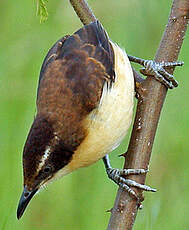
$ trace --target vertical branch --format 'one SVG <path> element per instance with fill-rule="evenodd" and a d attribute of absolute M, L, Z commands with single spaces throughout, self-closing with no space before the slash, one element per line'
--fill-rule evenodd
<path fill-rule="evenodd" d="M 129 145 L 124 168 L 148 168 L 154 139 L 162 107 L 167 91 L 166 87 L 153 79 L 148 77 L 144 82 L 142 91 L 141 91 L 137 107 L 137 111 Z M 176 61 L 183 41 L 189 19 L 189 0 L 174 0 L 168 22 L 163 36 L 155 57 L 155 61 Z M 108 230 L 131 230 L 133 226 L 136 217 L 139 204 L 136 200 L 132 199 L 126 192 L 119 188 L 108 227 Z M 133 179 L 139 183 L 145 183 L 145 175 L 138 176 L 134 175 L 129 177 L 129 179 Z M 142 196 L 141 191 L 135 189 L 135 190 L 140 198 Z M 173 68 L 168 72 L 173 73 Z"/>

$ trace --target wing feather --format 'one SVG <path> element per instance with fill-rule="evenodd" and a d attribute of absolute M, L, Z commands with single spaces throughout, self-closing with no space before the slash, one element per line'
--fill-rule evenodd
<path fill-rule="evenodd" d="M 68 117 L 67 114 L 72 114 L 72 117 L 76 117 L 80 120 L 82 120 L 86 114 L 90 112 L 99 105 L 104 85 L 107 82 L 110 86 L 114 81 L 114 62 L 113 51 L 106 33 L 100 23 L 97 21 L 85 26 L 72 35 L 59 40 L 50 50 L 45 59 L 41 70 L 37 102 L 38 110 L 45 113 L 49 113 L 58 114 L 60 110 L 62 114 L 65 113 L 64 117 Z"/>

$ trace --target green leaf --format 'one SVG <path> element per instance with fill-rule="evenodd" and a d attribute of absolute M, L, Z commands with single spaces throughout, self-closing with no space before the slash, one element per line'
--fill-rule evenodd
<path fill-rule="evenodd" d="M 48 0 L 37 0 L 37 14 L 40 18 L 40 23 L 41 23 L 47 20 L 48 17 L 48 13 L 46 5 L 47 1 Z"/>

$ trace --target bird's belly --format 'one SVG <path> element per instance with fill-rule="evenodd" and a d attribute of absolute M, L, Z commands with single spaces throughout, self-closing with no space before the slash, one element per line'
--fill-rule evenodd
<path fill-rule="evenodd" d="M 116 148 L 120 144 L 126 133 L 130 125 L 132 119 L 132 115 L 133 105 L 131 95 L 125 99 L 124 97 L 117 99 L 122 96 L 118 94 L 116 98 L 110 102 L 110 100 L 103 106 L 99 109 L 96 115 L 91 114 L 87 119 L 88 127 L 88 135 L 78 148 L 76 152 L 74 153 L 73 158 L 71 166 L 75 168 L 87 166 L 97 161 Z M 125 100 L 129 101 L 129 103 L 124 103 Z"/>
<path fill-rule="evenodd" d="M 126 74 L 119 75 L 119 80 L 118 78 L 111 89 L 107 90 L 106 85 L 104 88 L 102 97 L 101 102 L 98 108 L 91 112 L 91 113 L 84 122 L 84 126 L 88 128 L 87 129 L 88 134 L 84 140 L 73 155 L 73 159 L 71 161 L 68 165 L 69 171 L 72 171 L 78 168 L 82 167 L 87 166 L 94 163 L 116 148 L 120 144 L 126 133 L 131 123 L 132 119 L 133 108 L 134 92 L 134 83 L 133 79 L 132 70 Z"/>

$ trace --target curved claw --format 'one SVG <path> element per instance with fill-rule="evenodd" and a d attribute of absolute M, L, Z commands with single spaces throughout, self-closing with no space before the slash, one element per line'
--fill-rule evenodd
<path fill-rule="evenodd" d="M 178 82 L 176 80 L 173 75 L 169 74 L 166 70 L 165 72 L 165 69 L 161 68 L 159 71 L 159 73 L 171 82 L 172 82 L 173 86 L 176 87 L 178 86 Z"/>

